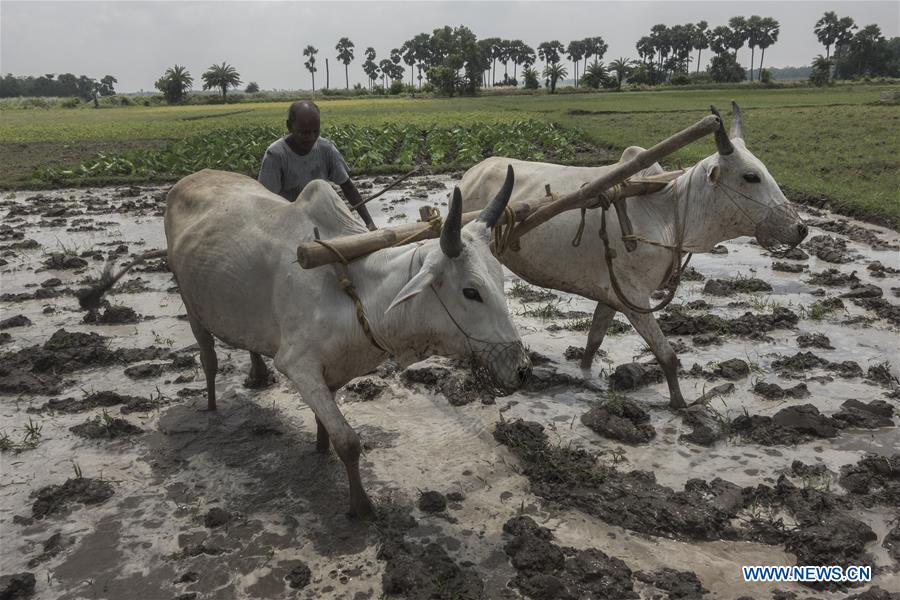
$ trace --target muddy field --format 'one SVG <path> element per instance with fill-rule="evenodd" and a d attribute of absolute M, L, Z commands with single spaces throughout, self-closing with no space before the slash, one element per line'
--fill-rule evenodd
<path fill-rule="evenodd" d="M 508 273 L 510 309 L 535 362 L 535 374 L 523 390 L 502 398 L 488 395 L 459 365 L 433 358 L 402 371 L 388 364 L 340 391 L 342 411 L 364 440 L 363 480 L 380 510 L 375 524 L 346 517 L 346 473 L 336 456 L 315 453 L 314 418 L 282 375 L 265 390 L 246 389 L 249 356 L 219 343 L 219 412 L 207 413 L 199 359 L 174 282 L 160 260 L 129 273 L 97 314 L 80 311 L 73 293 L 109 259 L 165 247 L 162 220 L 166 187 L 131 187 L 6 194 L 1 200 L 0 441 L 3 446 L 0 480 L 0 596 L 73 599 L 384 598 L 848 598 L 875 600 L 900 597 L 900 543 L 900 436 L 897 429 L 900 304 L 900 235 L 821 212 L 803 213 L 812 231 L 803 246 L 786 257 L 772 257 L 748 239 L 733 240 L 710 255 L 696 256 L 674 303 L 659 318 L 681 359 L 684 396 L 703 401 L 679 415 L 667 409 L 666 385 L 639 337 L 619 316 L 588 374 L 577 367 L 593 305 L 583 299 L 530 288 Z M 743 583 L 740 565 L 872 565 L 873 582 L 858 586 Z M 414 179 L 382 197 L 371 211 L 380 225 L 412 221 L 422 204 L 443 205 L 453 178 Z M 384 183 L 362 180 L 363 193 Z"/>

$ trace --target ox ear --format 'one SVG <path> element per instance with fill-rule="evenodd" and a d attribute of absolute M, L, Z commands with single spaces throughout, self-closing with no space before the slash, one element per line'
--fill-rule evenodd
<path fill-rule="evenodd" d="M 720 174 L 720 168 L 717 163 L 713 163 L 706 166 L 706 171 L 707 181 L 711 184 L 715 184 L 718 182 Z"/>
<path fill-rule="evenodd" d="M 434 281 L 436 277 L 434 268 L 426 262 L 420 270 L 400 291 L 393 300 L 385 312 L 385 315 L 400 304 L 412 298 L 430 286 Z"/>

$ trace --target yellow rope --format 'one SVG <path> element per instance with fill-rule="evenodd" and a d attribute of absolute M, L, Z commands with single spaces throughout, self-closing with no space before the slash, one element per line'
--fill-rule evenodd
<path fill-rule="evenodd" d="M 600 192 L 598 195 L 596 203 L 588 208 L 593 208 L 602 207 L 608 209 L 613 202 L 625 197 L 623 196 L 624 187 L 628 182 L 627 178 L 626 180 L 607 189 Z"/>
<path fill-rule="evenodd" d="M 624 197 L 624 186 L 630 182 L 626 180 L 607 189 L 600 192 L 597 197 L 596 201 L 592 204 L 581 208 L 581 213 L 579 225 L 575 235 L 571 242 L 572 247 L 578 247 L 581 243 L 585 226 L 587 209 L 592 209 L 601 208 L 605 210 L 610 208 L 613 202 Z M 554 193 L 554 202 L 558 199 Z"/>
<path fill-rule="evenodd" d="M 495 256 L 499 256 L 509 249 L 516 251 L 520 249 L 519 242 L 514 236 L 516 221 L 515 209 L 507 205 L 500 217 L 493 227 L 490 249 Z"/>
<path fill-rule="evenodd" d="M 334 245 L 324 240 L 316 239 L 315 241 L 331 251 L 339 260 L 341 264 L 342 273 L 338 280 L 341 287 L 353 301 L 355 305 L 357 319 L 361 326 L 365 335 L 375 347 L 384 352 L 389 352 L 383 345 L 378 342 L 366 317 L 363 305 L 360 298 L 350 277 L 348 269 L 348 261 Z"/>

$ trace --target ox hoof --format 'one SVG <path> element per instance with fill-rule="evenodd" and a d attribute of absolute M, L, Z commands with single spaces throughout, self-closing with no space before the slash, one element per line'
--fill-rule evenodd
<path fill-rule="evenodd" d="M 371 501 L 366 497 L 364 496 L 361 500 L 355 501 L 351 499 L 350 509 L 348 514 L 352 518 L 366 520 L 374 520 L 375 516 L 375 508 Z"/>
<path fill-rule="evenodd" d="M 673 410 L 681 410 L 687 408 L 687 405 L 682 397 L 671 397 L 670 400 L 669 407 Z"/>
<path fill-rule="evenodd" d="M 275 383 L 275 377 L 273 373 L 268 371 L 261 376 L 257 376 L 251 375 L 246 378 L 243 383 L 243 386 L 248 389 L 264 389 L 269 387 Z"/>

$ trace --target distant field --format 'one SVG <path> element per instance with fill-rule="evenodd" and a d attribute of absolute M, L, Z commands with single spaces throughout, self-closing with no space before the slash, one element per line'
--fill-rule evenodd
<path fill-rule="evenodd" d="M 707 114 L 712 103 L 727 117 L 732 99 L 738 100 L 745 112 L 745 131 L 748 145 L 796 199 L 826 197 L 841 211 L 880 217 L 896 226 L 900 225 L 900 135 L 900 107 L 879 104 L 879 91 L 893 87 L 848 86 L 831 89 L 757 89 L 699 90 L 437 99 L 397 99 L 393 98 L 330 100 L 321 103 L 324 125 L 376 126 L 390 123 L 413 125 L 423 129 L 463 127 L 476 123 L 508 123 L 525 120 L 541 120 L 581 129 L 585 139 L 600 148 L 618 151 L 629 145 L 650 145 Z M 252 126 L 283 127 L 287 103 L 234 104 L 175 107 L 129 107 L 94 110 L 5 110 L 0 113 L 0 185 L 7 188 L 36 185 L 31 179 L 36 167 L 73 165 L 94 157 L 98 151 L 110 154 L 120 149 L 161 148 L 171 141 L 195 137 L 215 129 Z M 712 152 L 712 141 L 703 140 L 669 158 L 672 164 L 688 164 Z"/>

